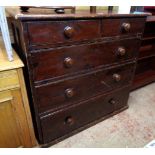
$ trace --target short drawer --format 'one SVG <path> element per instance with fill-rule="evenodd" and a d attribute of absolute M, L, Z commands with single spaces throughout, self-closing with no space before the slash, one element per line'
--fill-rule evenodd
<path fill-rule="evenodd" d="M 123 35 L 128 35 L 132 34 L 143 33 L 145 22 L 145 18 L 125 18 L 119 19 L 115 18 L 117 19 L 104 19 L 102 22 L 102 37 L 118 36 Z"/>
<path fill-rule="evenodd" d="M 136 58 L 138 53 L 140 43 L 140 39 L 127 39 L 123 40 L 97 43 L 92 44 L 67 47 L 60 48 L 48 50 L 42 50 L 41 52 L 33 53 L 32 52 L 32 56 L 29 58 L 32 65 L 32 72 L 34 81 L 39 81 L 47 79 L 51 79 L 57 77 L 61 77 L 66 76 L 80 72 L 85 71 L 90 71 L 90 69 L 92 69 L 96 67 L 104 66 L 108 66 L 112 64 L 116 64 L 129 60 Z"/>
<path fill-rule="evenodd" d="M 49 111 L 53 111 L 53 110 L 62 108 L 62 107 L 77 103 L 81 101 L 89 98 L 98 94 L 118 88 L 130 84 L 132 79 L 135 68 L 135 63 L 131 63 L 127 65 L 122 65 L 118 67 L 115 67 L 104 70 L 100 70 L 86 74 L 70 78 L 64 79 L 61 81 L 57 81 L 50 84 L 43 85 L 41 86 L 37 86 L 35 89 L 35 103 L 37 104 L 39 112 L 42 113 Z"/>
<path fill-rule="evenodd" d="M 4 71 L 0 72 L 0 92 L 2 90 L 6 90 L 14 88 L 19 87 L 19 82 L 18 75 L 16 70 L 11 70 L 9 71 Z"/>
<path fill-rule="evenodd" d="M 41 124 L 43 139 L 42 143 L 47 143 L 57 139 L 68 134 L 75 130 L 85 126 L 92 122 L 102 118 L 102 117 L 106 116 L 111 113 L 120 109 L 128 107 L 127 106 L 127 102 L 129 93 L 129 89 L 130 88 L 126 87 L 125 88 L 103 95 L 101 95 L 86 101 L 79 104 L 62 110 L 57 112 L 52 113 L 48 115 L 41 117 Z"/>
<path fill-rule="evenodd" d="M 90 40 L 94 39 L 99 38 L 101 34 L 100 27 L 100 20 L 74 20 L 70 21 L 50 21 L 32 22 L 28 22 L 28 32 L 29 44 L 34 47 L 37 46 L 42 46 L 55 45 L 59 44 L 79 41 Z"/>

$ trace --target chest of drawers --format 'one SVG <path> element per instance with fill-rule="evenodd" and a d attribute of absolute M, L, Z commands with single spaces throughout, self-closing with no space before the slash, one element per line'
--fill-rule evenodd
<path fill-rule="evenodd" d="M 128 15 L 108 14 L 104 15 L 98 14 L 93 15 L 91 14 L 84 15 L 78 14 L 66 15 L 43 15 L 39 16 L 38 14 L 16 14 L 9 12 L 12 16 L 10 22 L 14 34 L 15 48 L 24 52 L 19 53 L 26 65 L 25 72 L 27 76 L 27 86 L 30 86 L 30 94 L 32 109 L 32 115 L 34 115 L 34 122 L 36 125 L 36 134 L 40 143 L 45 144 L 58 141 L 90 126 L 127 108 L 128 107 L 127 102 L 132 81 L 134 74 L 136 61 L 143 31 L 145 22 L 145 15 Z"/>

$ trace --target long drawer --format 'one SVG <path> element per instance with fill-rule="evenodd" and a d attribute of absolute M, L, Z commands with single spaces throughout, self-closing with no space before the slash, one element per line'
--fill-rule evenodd
<path fill-rule="evenodd" d="M 63 136 L 75 130 L 88 124 L 109 114 L 122 108 L 127 107 L 127 103 L 129 92 L 129 87 L 125 87 L 125 88 L 103 95 L 98 96 L 87 101 L 85 101 L 77 105 L 67 108 L 64 109 L 60 111 L 52 113 L 46 116 L 43 116 L 40 118 L 42 131 L 43 138 L 43 142 L 41 143 L 47 143 Z"/>
<path fill-rule="evenodd" d="M 107 66 L 111 65 L 112 64 L 116 64 L 129 60 L 133 59 L 137 57 L 140 41 L 139 39 L 132 38 L 130 39 L 115 41 L 96 43 L 85 45 L 74 46 L 70 47 L 66 47 L 48 50 L 40 51 L 42 52 L 32 53 L 30 60 L 32 64 L 32 72 L 34 81 L 39 81 L 47 79 L 52 79 L 52 78 L 68 76 L 69 75 L 79 73 L 77 72 L 88 71 L 96 67 Z"/>
<path fill-rule="evenodd" d="M 62 108 L 64 106 L 77 103 L 85 99 L 87 99 L 98 94 L 118 88 L 127 85 L 131 83 L 132 77 L 135 67 L 135 63 L 129 63 L 131 64 L 127 64 L 116 67 L 114 67 L 104 70 L 100 70 L 92 72 L 87 74 L 81 75 L 75 77 L 64 79 L 61 81 L 56 81 L 49 84 L 44 85 L 40 86 L 36 86 L 35 91 L 35 101 L 38 107 L 40 113 L 46 112 L 47 111 L 54 110 L 58 108 Z"/>

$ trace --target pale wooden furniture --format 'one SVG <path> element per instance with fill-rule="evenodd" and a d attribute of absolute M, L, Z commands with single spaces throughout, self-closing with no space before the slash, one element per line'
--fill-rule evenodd
<path fill-rule="evenodd" d="M 36 142 L 34 134 L 32 122 L 30 112 L 27 96 L 25 86 L 24 79 L 22 71 L 23 64 L 15 52 L 14 53 L 14 61 L 10 62 L 8 61 L 6 53 L 4 49 L 0 45 L 0 125 L 0 146 L 1 148 L 6 147 L 12 147 L 10 148 L 19 147 L 32 147 L 36 145 Z"/>

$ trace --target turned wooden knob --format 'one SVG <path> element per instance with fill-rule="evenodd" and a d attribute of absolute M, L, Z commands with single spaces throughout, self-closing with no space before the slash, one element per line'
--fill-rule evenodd
<path fill-rule="evenodd" d="M 117 51 L 117 55 L 120 56 L 124 56 L 126 53 L 126 51 L 124 47 L 119 47 Z"/>
<path fill-rule="evenodd" d="M 109 102 L 110 104 L 115 105 L 117 102 L 113 99 L 112 98 Z"/>
<path fill-rule="evenodd" d="M 64 63 L 65 67 L 69 68 L 73 66 L 73 59 L 69 57 L 68 57 L 64 59 Z"/>
<path fill-rule="evenodd" d="M 64 30 L 64 33 L 67 38 L 71 38 L 74 34 L 74 28 L 69 26 L 66 26 Z"/>
<path fill-rule="evenodd" d="M 66 93 L 67 98 L 72 98 L 74 96 L 74 92 L 72 88 L 69 88 L 65 90 L 65 95 Z"/>
<path fill-rule="evenodd" d="M 121 79 L 121 75 L 117 74 L 113 74 L 113 79 L 117 82 L 119 82 Z"/>
<path fill-rule="evenodd" d="M 129 31 L 131 27 L 130 23 L 123 23 L 122 26 L 123 31 L 128 32 L 129 32 Z"/>
<path fill-rule="evenodd" d="M 22 12 L 27 12 L 29 9 L 29 7 L 23 6 L 21 6 L 20 9 Z"/>
<path fill-rule="evenodd" d="M 73 118 L 69 116 L 69 118 L 68 116 L 65 120 L 65 123 L 71 125 L 74 123 L 74 119 Z"/>
<path fill-rule="evenodd" d="M 59 8 L 55 9 L 55 12 L 58 14 L 64 14 L 65 12 L 66 11 L 62 8 Z"/>

